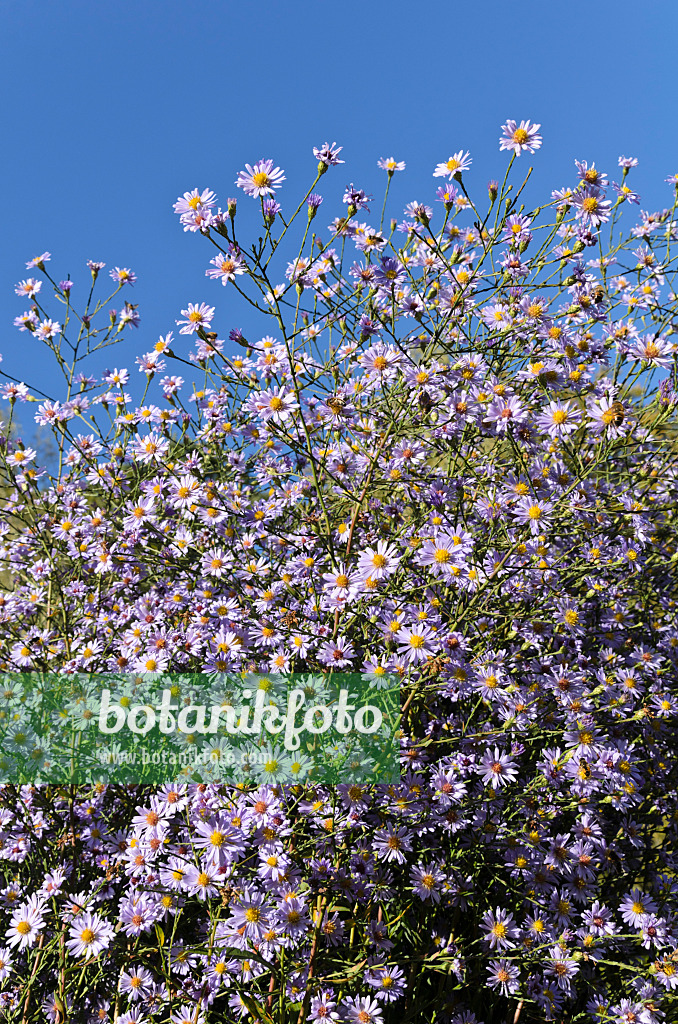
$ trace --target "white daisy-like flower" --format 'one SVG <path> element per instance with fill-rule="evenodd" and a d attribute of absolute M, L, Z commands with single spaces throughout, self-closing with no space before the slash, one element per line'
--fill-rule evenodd
<path fill-rule="evenodd" d="M 12 915 L 9 927 L 6 932 L 6 940 L 10 946 L 16 946 L 20 950 L 34 945 L 45 923 L 43 915 L 43 903 L 34 896 L 17 908 Z"/>
<path fill-rule="evenodd" d="M 65 943 L 71 955 L 76 957 L 89 956 L 95 957 L 111 944 L 114 933 L 113 925 L 99 915 L 90 911 L 85 911 L 71 927 L 69 933 L 70 938 Z"/>

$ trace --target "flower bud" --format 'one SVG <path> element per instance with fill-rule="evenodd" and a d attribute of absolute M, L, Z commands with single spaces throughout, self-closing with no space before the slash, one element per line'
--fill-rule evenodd
<path fill-rule="evenodd" d="M 310 221 L 315 217 L 318 208 L 323 201 L 323 197 L 317 194 L 310 194 L 307 200 L 308 208 L 308 220 Z"/>
<path fill-rule="evenodd" d="M 497 180 L 490 180 L 487 185 L 488 191 L 489 196 L 491 204 L 494 204 L 498 196 L 499 184 Z"/>

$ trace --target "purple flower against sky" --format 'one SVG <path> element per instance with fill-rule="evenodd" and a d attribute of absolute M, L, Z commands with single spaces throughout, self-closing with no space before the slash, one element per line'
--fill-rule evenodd
<path fill-rule="evenodd" d="M 388 290 L 399 287 L 402 281 L 407 278 L 407 271 L 397 259 L 390 257 L 381 257 L 379 265 L 375 268 L 374 275 L 375 282 L 379 288 Z"/>
<path fill-rule="evenodd" d="M 512 150 L 516 156 L 520 156 L 523 150 L 533 153 L 542 145 L 542 138 L 538 131 L 541 124 L 534 124 L 524 119 L 519 124 L 514 120 L 508 120 L 502 128 L 504 134 L 500 139 L 500 150 Z"/>
<path fill-rule="evenodd" d="M 31 269 L 34 267 L 38 267 L 40 269 L 44 269 L 41 265 L 50 260 L 51 260 L 51 252 L 45 252 L 40 255 L 33 258 L 26 263 L 26 269 Z"/>
<path fill-rule="evenodd" d="M 263 200 L 263 213 L 265 222 L 269 225 L 273 223 L 278 213 L 280 213 L 282 206 L 274 199 L 268 198 Z"/>
<path fill-rule="evenodd" d="M 495 398 L 491 403 L 487 411 L 484 422 L 492 424 L 498 433 L 505 433 L 511 425 L 519 424 L 528 418 L 528 410 L 516 395 L 511 395 L 505 398 Z"/>
<path fill-rule="evenodd" d="M 575 160 L 575 162 L 580 180 L 587 185 L 603 189 L 608 186 L 607 175 L 596 168 L 594 163 L 589 167 L 587 161 L 579 161 Z"/>
<path fill-rule="evenodd" d="M 205 274 L 210 278 L 221 281 L 222 285 L 226 285 L 229 281 L 233 281 L 237 275 L 241 275 L 245 273 L 245 269 L 244 262 L 237 249 L 233 247 L 228 254 L 221 253 L 214 257 L 210 262 L 215 269 L 206 269 Z"/>
<path fill-rule="evenodd" d="M 392 157 L 388 158 L 380 158 L 377 162 L 377 166 L 381 169 L 386 170 L 391 175 L 396 171 L 400 171 L 404 170 L 406 165 L 404 161 L 397 161 Z"/>
<path fill-rule="evenodd" d="M 54 322 L 48 319 L 44 319 L 35 330 L 35 336 L 41 340 L 48 340 L 59 334 L 62 328 L 58 322 Z"/>
<path fill-rule="evenodd" d="M 33 298 L 40 290 L 42 286 L 42 281 L 34 278 L 29 278 L 20 282 L 15 287 L 15 293 L 21 297 Z"/>
<path fill-rule="evenodd" d="M 532 223 L 532 218 L 522 215 L 515 214 L 507 218 L 503 232 L 503 238 L 517 245 L 522 242 L 529 242 L 532 236 L 528 226 Z"/>
<path fill-rule="evenodd" d="M 325 143 L 320 147 L 313 147 L 313 154 L 319 162 L 327 167 L 342 164 L 346 162 L 338 158 L 338 154 L 342 151 L 343 147 L 337 145 L 335 141 L 331 144 Z"/>
<path fill-rule="evenodd" d="M 128 268 L 121 268 L 116 266 L 113 270 L 110 271 L 110 277 L 121 285 L 128 285 L 133 286 L 137 279 L 136 274 Z"/>
<path fill-rule="evenodd" d="M 274 167 L 273 159 L 262 159 L 253 166 L 245 164 L 245 170 L 239 172 L 236 185 L 244 190 L 247 195 L 255 198 L 273 195 L 275 189 L 280 187 L 285 178 L 284 172 L 278 167 Z"/>
<path fill-rule="evenodd" d="M 513 317 L 507 307 L 500 303 L 493 303 L 483 308 L 481 312 L 482 317 L 488 327 L 498 330 L 507 330 L 513 325 Z"/>
<path fill-rule="evenodd" d="M 446 161 L 437 164 L 433 172 L 433 177 L 439 177 L 443 176 L 451 178 L 469 169 L 472 162 L 471 153 L 461 150 L 457 152 Z"/>
<path fill-rule="evenodd" d="M 185 319 L 183 320 L 176 320 L 177 325 L 183 325 L 178 333 L 186 335 L 194 333 L 200 328 L 204 328 L 209 327 L 216 308 L 208 306 L 204 303 L 197 304 L 189 303 L 187 309 L 180 310 Z"/>
<path fill-rule="evenodd" d="M 586 224 L 590 224 L 596 227 L 610 219 L 612 205 L 611 201 L 604 198 L 604 193 L 594 186 L 588 186 L 573 193 L 571 204 L 576 210 L 576 216 Z"/>
<path fill-rule="evenodd" d="M 204 189 L 201 194 L 197 188 L 189 192 L 185 192 L 182 197 L 179 197 L 174 205 L 174 212 L 179 215 L 192 214 L 198 211 L 206 211 L 212 209 L 216 202 L 216 197 L 215 193 L 208 189 Z"/>
<path fill-rule="evenodd" d="M 599 400 L 591 402 L 587 407 L 587 412 L 590 418 L 592 430 L 598 434 L 604 433 L 609 437 L 621 437 L 628 428 L 624 404 L 613 398 L 604 397 Z"/>
<path fill-rule="evenodd" d="M 629 350 L 630 354 L 654 366 L 661 367 L 668 369 L 673 365 L 676 346 L 666 338 L 650 336 L 645 336 L 636 340 Z"/>
<path fill-rule="evenodd" d="M 436 191 L 436 197 L 437 201 L 452 205 L 457 198 L 458 192 L 457 188 L 449 183 L 438 187 Z"/>
<path fill-rule="evenodd" d="M 367 195 L 364 190 L 357 188 L 351 183 L 346 187 L 343 198 L 343 202 L 354 208 L 356 211 L 364 209 L 369 212 L 369 208 L 368 203 L 372 197 Z"/>
<path fill-rule="evenodd" d="M 640 195 L 634 191 L 627 185 L 623 183 L 621 185 L 613 181 L 612 186 L 618 196 L 620 202 L 628 201 L 638 206 L 640 202 Z"/>
<path fill-rule="evenodd" d="M 211 249 L 208 275 L 253 300 L 243 326 L 217 338 L 211 306 L 186 308 L 187 353 L 169 333 L 124 364 L 85 373 L 78 356 L 137 323 L 136 307 L 39 286 L 45 278 L 20 280 L 19 367 L 82 342 L 61 402 L 9 377 L 0 387 L 14 429 L 0 443 L 6 523 L 0 523 L 0 546 L 12 583 L 0 591 L 0 657 L 8 715 L 0 719 L 0 767 L 11 774 L 19 757 L 44 774 L 56 749 L 37 742 L 38 709 L 15 698 L 18 672 L 49 673 L 65 696 L 49 725 L 71 723 L 86 742 L 102 705 L 101 674 L 111 674 L 119 710 L 157 705 L 149 674 L 189 716 L 175 737 L 138 736 L 137 750 L 176 744 L 190 759 L 177 784 L 123 787 L 106 778 L 85 787 L 5 785 L 0 815 L 2 937 L 0 1003 L 5 1014 L 24 1013 L 23 979 L 37 969 L 27 1015 L 62 1016 L 60 999 L 82 1022 L 119 1015 L 121 1023 L 271 1014 L 344 1023 L 446 1012 L 452 1024 L 513 1017 L 555 1019 L 669 1016 L 678 967 L 671 959 L 678 903 L 677 860 L 669 841 L 652 851 L 678 809 L 673 733 L 678 715 L 678 600 L 672 570 L 678 490 L 668 436 L 675 411 L 671 318 L 678 282 L 667 245 L 678 233 L 676 210 L 638 211 L 626 189 L 629 165 L 609 192 L 615 219 L 614 239 L 579 208 L 587 197 L 607 204 L 602 173 L 590 161 L 577 161 L 578 179 L 536 207 L 497 203 L 501 186 L 480 181 L 478 213 L 448 165 L 406 209 L 405 234 L 353 217 L 365 194 L 325 196 L 331 233 L 322 240 L 309 227 L 316 204 L 307 182 L 285 222 L 285 246 L 264 229 L 255 248 L 230 199 L 224 215 L 208 189 L 177 199 L 181 223 Z M 301 739 L 299 750 L 266 735 L 231 766 L 233 720 L 251 723 L 290 687 L 305 697 L 296 724 L 352 672 L 362 675 L 370 703 L 400 683 L 403 721 L 385 716 L 372 749 L 361 749 L 356 732 Z M 449 969 L 443 988 L 412 975 L 410 915 L 420 933 L 424 960 Z M 369 781 L 387 753 L 389 721 L 398 729 L 395 775 L 382 786 Z M 202 731 L 198 679 L 221 714 L 218 736 Z M 55 432 L 57 461 L 29 434 L 32 408 L 37 423 Z M 513 155 L 536 143 L 537 125 L 504 142 Z M 272 183 L 260 200 L 269 224 L 277 204 Z M 316 150 L 320 178 L 340 150 Z M 331 763 L 328 782 L 314 767 L 315 750 Z M 112 289 L 92 264 L 91 284 L 107 295 Z M 344 680 L 355 725 L 357 682 Z M 166 373 L 178 357 L 195 372 Z M 389 180 L 400 164 L 381 159 Z M 436 189 L 445 217 L 432 216 Z"/>
<path fill-rule="evenodd" d="M 258 415 L 265 422 L 271 421 L 275 423 L 281 423 L 290 418 L 295 410 L 299 408 L 293 392 L 279 386 L 268 390 L 259 392 L 253 396 L 252 401 Z"/>

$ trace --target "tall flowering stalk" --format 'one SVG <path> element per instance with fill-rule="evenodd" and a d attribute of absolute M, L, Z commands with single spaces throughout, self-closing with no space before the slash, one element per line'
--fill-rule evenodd
<path fill-rule="evenodd" d="M 7 1020 L 344 1022 L 659 1021 L 674 1012 L 678 970 L 676 740 L 678 633 L 676 626 L 675 287 L 676 204 L 658 213 L 643 213 L 626 235 L 618 227 L 639 198 L 626 181 L 635 159 L 619 158 L 621 184 L 582 161 L 573 180 L 533 211 L 521 204 L 526 182 L 511 181 L 520 160 L 541 147 L 540 125 L 507 120 L 499 147 L 512 153 L 503 182 L 491 181 L 483 202 L 465 188 L 471 156 L 462 150 L 435 166 L 432 206 L 413 200 L 400 221 L 369 223 L 371 197 L 353 183 L 317 193 L 342 147 L 316 147 L 317 175 L 290 214 L 284 208 L 286 175 L 270 158 L 245 166 L 234 183 L 261 209 L 262 234 L 251 246 L 239 237 L 237 199 L 220 209 L 211 189 L 187 191 L 174 207 L 182 227 L 205 240 L 206 277 L 237 293 L 268 326 L 225 333 L 209 292 L 177 311 L 176 326 L 136 361 L 147 385 L 139 405 L 128 395 L 129 369 L 116 367 L 98 379 L 79 371 L 80 360 L 139 324 L 134 304 L 115 312 L 93 295 L 103 264 L 90 262 L 92 291 L 78 314 L 78 284 L 50 277 L 47 252 L 31 260 L 17 291 L 30 305 L 15 324 L 50 349 L 66 379 L 67 395 L 57 402 L 11 380 L 1 391 L 13 415 L 16 402 L 37 403 L 36 421 L 53 427 L 59 460 L 39 469 L 36 451 L 5 437 L 1 464 L 12 493 L 4 501 L 2 565 L 11 583 L 0 599 L 0 661 L 5 687 L 1 837 L 5 948 L 0 950 L 0 1000 Z M 133 700 L 137 677 L 171 672 L 364 673 L 376 684 L 395 673 L 402 681 L 402 781 L 390 787 L 300 785 L 282 751 L 238 787 L 186 779 L 162 788 L 13 786 L 11 769 L 19 752 L 49 758 L 30 731 L 30 712 L 13 688 L 14 673 L 50 669 L 74 679 L 64 718 L 84 725 L 97 718 L 99 672 L 124 675 Z M 114 268 L 116 292 L 135 284 L 130 268 Z M 331 202 L 336 216 L 320 235 L 314 227 Z M 382 158 L 388 187 L 403 163 Z"/>

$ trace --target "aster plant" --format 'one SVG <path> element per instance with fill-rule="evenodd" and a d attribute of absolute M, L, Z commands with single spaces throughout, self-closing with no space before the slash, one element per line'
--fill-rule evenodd
<path fill-rule="evenodd" d="M 431 204 L 410 202 L 401 221 L 385 219 L 389 186 L 405 164 L 382 157 L 387 188 L 381 217 L 370 215 L 371 197 L 353 182 L 331 184 L 341 146 L 318 146 L 316 179 L 287 207 L 285 173 L 268 158 L 245 166 L 234 183 L 262 215 L 256 244 L 241 239 L 236 197 L 220 208 L 211 189 L 187 191 L 174 206 L 180 225 L 205 247 L 206 293 L 176 312 L 176 326 L 136 360 L 146 387 L 140 404 L 131 400 L 127 367 L 88 376 L 81 362 L 140 324 L 136 305 L 110 306 L 137 281 L 129 267 L 111 270 L 112 294 L 98 298 L 105 264 L 90 261 L 91 287 L 54 279 L 47 251 L 31 260 L 16 292 L 30 307 L 15 319 L 25 345 L 47 347 L 65 379 L 65 396 L 50 399 L 11 379 L 1 389 L 11 410 L 0 454 L 4 482 L 0 659 L 5 699 L 2 717 L 0 1004 L 5 1021 L 300 1024 L 328 1020 L 355 1024 L 677 1020 L 678 936 L 676 717 L 678 710 L 675 393 L 677 176 L 670 177 L 671 208 L 645 213 L 627 179 L 637 160 L 620 157 L 618 182 L 581 160 L 570 183 L 528 210 L 517 168 L 543 144 L 538 124 L 509 120 L 499 142 L 509 166 L 481 197 L 466 190 L 471 155 L 461 149 L 435 166 Z M 163 786 L 16 784 L 18 758 L 49 762 L 14 683 L 18 673 L 52 671 L 72 682 L 62 717 L 85 724 L 97 716 L 101 673 L 127 678 L 131 701 L 139 678 L 180 672 L 328 675 L 338 669 L 401 680 L 401 774 L 397 784 L 324 786 L 294 779 L 284 752 L 234 785 L 182 777 Z M 9 429 L 21 403 L 54 432 L 58 458 L 48 467 Z M 212 290 L 219 283 L 241 298 L 264 327 L 225 330 Z"/>

